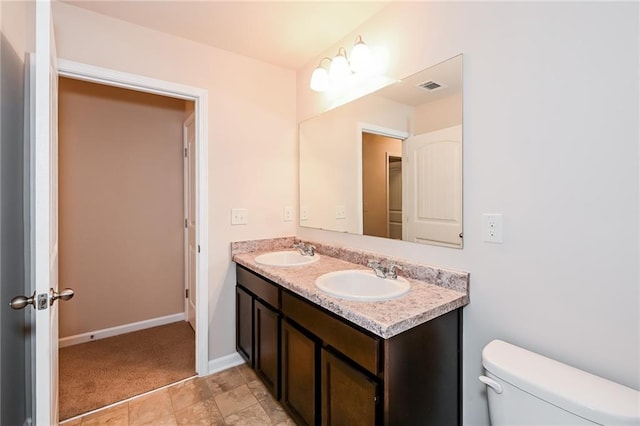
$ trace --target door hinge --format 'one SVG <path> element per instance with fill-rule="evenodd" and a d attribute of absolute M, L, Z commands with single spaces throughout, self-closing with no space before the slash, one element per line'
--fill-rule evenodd
<path fill-rule="evenodd" d="M 200 253 L 200 245 L 198 245 L 197 248 L 197 252 Z"/>
<path fill-rule="evenodd" d="M 186 229 L 188 226 L 188 221 L 185 217 L 184 221 L 184 225 Z"/>
<path fill-rule="evenodd" d="M 184 157 L 187 158 L 188 156 L 188 152 L 187 148 L 184 148 Z"/>
<path fill-rule="evenodd" d="M 189 297 L 189 289 L 185 289 L 185 298 L 188 299 Z"/>

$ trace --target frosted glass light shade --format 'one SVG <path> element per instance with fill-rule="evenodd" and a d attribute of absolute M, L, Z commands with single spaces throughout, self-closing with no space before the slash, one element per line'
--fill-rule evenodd
<path fill-rule="evenodd" d="M 371 62 L 371 53 L 368 47 L 364 42 L 360 41 L 354 47 L 351 53 L 351 70 L 356 73 L 366 72 L 369 71 L 370 66 Z"/>
<path fill-rule="evenodd" d="M 340 55 L 336 55 L 332 60 L 329 72 L 329 79 L 332 85 L 339 86 L 344 84 L 348 79 L 351 73 L 349 65 L 345 56 Z"/>
<path fill-rule="evenodd" d="M 313 72 L 311 78 L 310 84 L 310 88 L 315 91 L 320 92 L 326 91 L 329 87 L 329 76 L 325 68 L 318 66 Z"/>

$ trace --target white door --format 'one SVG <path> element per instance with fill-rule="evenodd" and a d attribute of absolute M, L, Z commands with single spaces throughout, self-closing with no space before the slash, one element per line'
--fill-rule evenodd
<path fill-rule="evenodd" d="M 57 65 L 51 11 L 51 2 L 39 0 L 36 4 L 36 45 L 34 61 L 32 112 L 33 121 L 31 153 L 32 187 L 31 219 L 32 241 L 32 274 L 36 300 L 35 319 L 35 338 L 32 342 L 33 369 L 32 374 L 35 392 L 34 411 L 36 425 L 58 424 L 58 317 L 57 304 L 53 302 L 59 297 L 58 290 L 58 156 L 57 133 Z M 70 293 L 62 297 L 70 299 Z"/>
<path fill-rule="evenodd" d="M 196 194 L 195 189 L 195 123 L 195 115 L 191 114 L 184 124 L 183 134 L 184 146 L 184 178 L 185 234 L 185 311 L 187 314 L 188 320 L 193 329 L 196 330 L 195 317 L 196 319 L 196 293 L 195 289 L 196 265 L 196 236 L 195 203 Z"/>
<path fill-rule="evenodd" d="M 404 205 L 405 225 L 403 229 L 403 239 L 412 242 L 436 244 L 453 247 L 461 247 L 462 243 L 462 172 L 462 126 L 460 125 L 410 137 L 403 144 L 403 170 L 405 186 L 403 200 Z"/>

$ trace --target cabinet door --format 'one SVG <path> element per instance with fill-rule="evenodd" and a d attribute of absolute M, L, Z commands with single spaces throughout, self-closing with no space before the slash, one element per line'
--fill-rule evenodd
<path fill-rule="evenodd" d="M 236 347 L 239 354 L 253 367 L 253 297 L 240 287 L 236 287 Z"/>
<path fill-rule="evenodd" d="M 254 366 L 256 373 L 260 376 L 267 387 L 278 400 L 279 398 L 279 348 L 280 320 L 278 312 L 274 311 L 259 301 L 255 299 L 254 304 Z"/>
<path fill-rule="evenodd" d="M 371 379 L 366 375 L 340 359 L 327 350 L 323 348 L 321 352 L 321 376 L 322 424 L 336 426 L 353 426 L 357 425 L 368 426 L 381 424 L 381 418 L 378 414 L 378 407 L 380 400 L 377 382 Z"/>
<path fill-rule="evenodd" d="M 319 346 L 315 341 L 286 321 L 282 321 L 282 365 L 282 392 L 281 403 L 289 409 L 298 424 L 311 425 L 317 424 L 317 372 L 317 362 Z"/>

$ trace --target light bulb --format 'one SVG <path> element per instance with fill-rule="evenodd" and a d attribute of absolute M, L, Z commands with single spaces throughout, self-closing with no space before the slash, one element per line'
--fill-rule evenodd
<path fill-rule="evenodd" d="M 329 76 L 325 68 L 318 66 L 313 72 L 311 78 L 310 84 L 310 88 L 315 91 L 320 92 L 326 91 L 329 87 Z"/>
<path fill-rule="evenodd" d="M 369 71 L 371 60 L 371 53 L 368 47 L 362 40 L 360 35 L 351 53 L 351 69 L 354 73 L 358 73 L 365 72 Z"/>
<path fill-rule="evenodd" d="M 331 84 L 337 86 L 341 86 L 345 84 L 351 74 L 349 66 L 346 57 L 338 53 L 332 60 L 329 72 L 329 77 Z"/>

